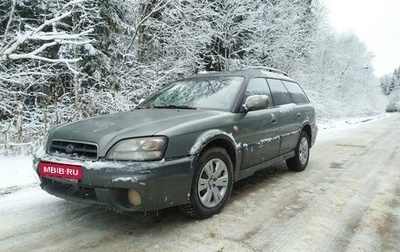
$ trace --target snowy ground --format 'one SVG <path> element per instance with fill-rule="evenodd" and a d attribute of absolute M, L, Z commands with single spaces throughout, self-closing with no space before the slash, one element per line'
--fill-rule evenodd
<path fill-rule="evenodd" d="M 72 203 L 50 196 L 41 190 L 31 167 L 31 157 L 0 157 L 0 251 L 78 251 L 293 251 L 400 251 L 400 140 L 400 114 L 389 114 L 374 118 L 351 119 L 321 125 L 317 143 L 312 150 L 309 167 L 303 173 L 290 173 L 284 164 L 275 166 L 236 184 L 231 199 L 221 214 L 202 221 L 194 221 L 185 217 L 176 209 L 165 210 L 160 216 L 144 216 L 140 214 L 121 215 L 103 208 Z"/>

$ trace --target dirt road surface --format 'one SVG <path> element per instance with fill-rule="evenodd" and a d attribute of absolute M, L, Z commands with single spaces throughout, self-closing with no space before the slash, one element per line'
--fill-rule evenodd
<path fill-rule="evenodd" d="M 12 188 L 0 195 L 0 251 L 7 251 L 230 251 L 317 251 L 400 251 L 400 115 L 395 114 L 382 118 L 357 124 L 345 130 L 322 130 L 315 146 L 311 151 L 310 164 L 304 172 L 296 173 L 288 171 L 284 163 L 270 168 L 236 184 L 231 198 L 221 213 L 206 220 L 196 221 L 183 216 L 178 209 L 168 209 L 157 215 L 144 216 L 140 214 L 123 215 L 100 207 L 71 203 L 46 194 L 35 184 Z"/>

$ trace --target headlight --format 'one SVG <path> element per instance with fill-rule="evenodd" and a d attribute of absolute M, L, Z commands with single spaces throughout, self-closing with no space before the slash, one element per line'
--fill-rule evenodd
<path fill-rule="evenodd" d="M 162 158 L 164 151 L 166 147 L 167 139 L 164 137 L 151 137 L 147 138 L 139 138 L 123 140 L 114 145 L 110 150 L 107 155 L 107 159 L 120 160 L 145 161 L 152 160 L 158 160 Z"/>

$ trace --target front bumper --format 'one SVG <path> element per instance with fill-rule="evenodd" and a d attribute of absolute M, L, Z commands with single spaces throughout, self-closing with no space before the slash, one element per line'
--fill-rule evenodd
<path fill-rule="evenodd" d="M 190 191 L 192 176 L 192 157 L 184 157 L 179 159 L 147 162 L 119 162 L 101 161 L 91 162 L 74 160 L 46 155 L 42 157 L 34 159 L 34 168 L 39 177 L 43 190 L 55 196 L 71 201 L 86 203 L 105 205 L 109 205 L 118 210 L 132 212 L 160 210 L 161 209 L 183 204 L 187 202 Z M 82 167 L 83 176 L 81 180 L 77 181 L 61 178 L 41 176 L 39 172 L 39 161 L 63 164 L 77 165 Z M 139 205 L 132 204 L 128 196 L 128 192 L 130 189 L 134 190 L 139 194 L 141 201 Z"/>

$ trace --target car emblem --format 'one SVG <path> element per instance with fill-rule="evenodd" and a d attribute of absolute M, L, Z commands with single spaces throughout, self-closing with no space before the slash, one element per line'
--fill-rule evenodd
<path fill-rule="evenodd" d="M 74 145 L 72 144 L 68 144 L 65 148 L 66 153 L 71 154 L 72 153 L 74 149 Z"/>

